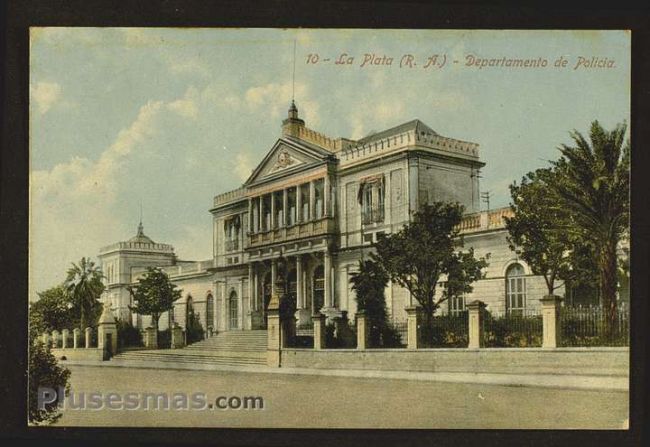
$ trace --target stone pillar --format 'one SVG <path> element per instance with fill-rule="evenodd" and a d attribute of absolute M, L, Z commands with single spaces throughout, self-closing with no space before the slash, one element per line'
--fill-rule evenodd
<path fill-rule="evenodd" d="M 485 347 L 485 344 L 483 327 L 485 315 L 485 303 L 479 300 L 475 300 L 467 305 L 468 313 L 468 336 L 469 340 L 468 347 L 470 349 L 477 349 Z"/>
<path fill-rule="evenodd" d="M 251 232 L 254 232 L 254 226 L 253 221 L 254 223 L 253 214 L 253 201 L 250 197 L 248 203 L 248 215 L 249 229 L 247 229 Z"/>
<path fill-rule="evenodd" d="M 145 338 L 144 343 L 146 348 L 151 349 L 157 349 L 158 345 L 157 344 L 157 332 L 156 328 L 150 326 L 145 329 Z"/>
<path fill-rule="evenodd" d="M 177 349 L 185 347 L 185 336 L 182 328 L 178 323 L 174 323 L 174 325 L 171 330 L 171 349 Z"/>
<path fill-rule="evenodd" d="M 263 195 L 262 194 L 259 198 L 258 222 L 258 227 L 261 232 L 264 228 L 264 224 L 263 226 L 264 220 L 263 197 Z"/>
<path fill-rule="evenodd" d="M 288 191 L 285 187 L 285 189 L 283 189 L 283 203 L 282 222 L 282 226 L 285 227 L 287 226 L 289 212 L 288 211 Z"/>
<path fill-rule="evenodd" d="M 113 355 L 117 353 L 118 342 L 117 337 L 118 337 L 116 321 L 111 311 L 108 303 L 103 304 L 103 310 L 98 323 L 98 348 L 103 349 Z"/>
<path fill-rule="evenodd" d="M 54 348 L 58 348 L 59 347 L 59 343 L 60 335 L 58 331 L 57 330 L 53 330 L 52 333 L 52 345 Z"/>
<path fill-rule="evenodd" d="M 422 315 L 422 308 L 419 306 L 410 306 L 405 309 L 407 313 L 407 349 L 412 350 L 418 349 L 421 345 L 421 337 Z"/>
<path fill-rule="evenodd" d="M 85 348 L 91 348 L 92 330 L 92 328 L 88 327 L 86 327 L 85 330 Z"/>
<path fill-rule="evenodd" d="M 281 361 L 282 331 L 279 310 L 279 296 L 276 294 L 272 294 L 267 311 L 267 338 L 268 342 L 267 349 L 267 366 L 274 367 L 281 367 Z"/>
<path fill-rule="evenodd" d="M 314 220 L 315 218 L 315 185 L 313 179 L 309 184 L 309 220 Z"/>
<path fill-rule="evenodd" d="M 244 288 L 243 286 L 244 280 L 242 277 L 239 282 L 239 286 L 238 305 L 239 309 L 238 316 L 238 330 L 244 330 L 244 301 L 243 292 Z"/>
<path fill-rule="evenodd" d="M 76 349 L 80 347 L 79 344 L 80 340 L 81 332 L 79 328 L 75 328 L 73 331 L 73 348 Z"/>
<path fill-rule="evenodd" d="M 50 335 L 48 333 L 44 333 L 42 339 L 45 346 L 46 348 L 50 343 Z"/>
<path fill-rule="evenodd" d="M 299 223 L 303 221 L 302 214 L 302 191 L 301 186 L 300 184 L 296 186 L 296 223 Z"/>
<path fill-rule="evenodd" d="M 322 314 L 318 313 L 312 316 L 313 325 L 314 345 L 314 349 L 317 350 L 326 349 L 326 332 L 325 328 L 326 322 L 326 317 Z"/>
<path fill-rule="evenodd" d="M 356 317 L 357 341 L 357 350 L 364 350 L 368 348 L 368 324 L 366 315 L 365 310 L 361 310 L 357 312 Z"/>
<path fill-rule="evenodd" d="M 330 194 L 331 183 L 330 179 L 329 174 L 326 174 L 324 178 L 323 191 L 323 216 L 327 217 L 331 214 L 329 212 L 330 198 Z"/>
<path fill-rule="evenodd" d="M 310 318 L 310 312 L 306 309 L 306 305 L 304 291 L 304 275 L 302 255 L 296 255 L 296 278 L 297 282 L 296 286 L 297 308 L 295 315 L 295 317 L 299 326 L 307 323 Z"/>
<path fill-rule="evenodd" d="M 276 291 L 277 271 L 277 260 L 273 259 L 272 261 L 271 259 L 271 296 L 275 295 Z"/>
<path fill-rule="evenodd" d="M 332 289 L 331 280 L 331 255 L 328 248 L 324 253 L 324 307 L 328 308 L 332 308 L 331 301 L 331 287 Z M 316 309 L 317 312 L 320 309 Z"/>
<path fill-rule="evenodd" d="M 276 225 L 276 219 L 275 198 L 275 192 L 270 193 L 271 199 L 271 216 L 270 229 L 275 229 Z"/>
<path fill-rule="evenodd" d="M 562 298 L 554 295 L 547 295 L 540 300 L 542 304 L 543 330 L 543 339 L 542 348 L 555 348 L 559 345 L 561 338 L 560 330 L 559 315 Z"/>
<path fill-rule="evenodd" d="M 62 332 L 62 348 L 64 349 L 68 348 L 69 329 L 63 329 Z"/>

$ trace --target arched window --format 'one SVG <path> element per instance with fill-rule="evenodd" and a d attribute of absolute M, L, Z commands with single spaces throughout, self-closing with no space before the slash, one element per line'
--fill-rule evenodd
<path fill-rule="evenodd" d="M 230 295 L 228 300 L 229 308 L 230 325 L 230 329 L 237 329 L 239 325 L 238 310 L 238 300 L 237 293 L 233 290 Z"/>
<path fill-rule="evenodd" d="M 212 326 L 214 330 L 214 299 L 211 293 L 208 293 L 206 300 L 206 323 L 205 327 L 207 328 Z"/>
<path fill-rule="evenodd" d="M 520 264 L 516 263 L 508 267 L 506 274 L 506 308 L 508 313 L 522 315 L 526 306 L 526 281 L 524 267 Z"/>

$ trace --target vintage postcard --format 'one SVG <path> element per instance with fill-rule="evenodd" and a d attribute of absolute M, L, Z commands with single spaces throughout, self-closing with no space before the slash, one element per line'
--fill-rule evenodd
<path fill-rule="evenodd" d="M 30 83 L 29 372 L 29 424 L 62 427 L 138 427 L 628 429 L 629 413 L 630 231 L 630 31 L 573 31 L 32 27 L 30 31 Z"/>

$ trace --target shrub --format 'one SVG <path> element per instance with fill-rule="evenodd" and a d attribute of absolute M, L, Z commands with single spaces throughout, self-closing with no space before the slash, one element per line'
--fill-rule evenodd
<path fill-rule="evenodd" d="M 58 420 L 62 416 L 56 402 L 45 405 L 44 409 L 38 409 L 38 387 L 48 387 L 58 391 L 62 387 L 66 393 L 69 392 L 69 384 L 70 370 L 59 366 L 54 356 L 48 348 L 41 342 L 32 340 L 29 351 L 29 365 L 28 369 L 29 379 L 28 400 L 29 408 L 29 412 L 28 416 L 30 423 L 37 425 L 42 424 L 50 424 Z"/>
<path fill-rule="evenodd" d="M 129 322 L 122 320 L 118 320 L 117 322 L 118 344 L 120 348 L 127 347 L 143 346 L 142 337 L 140 331 Z"/>

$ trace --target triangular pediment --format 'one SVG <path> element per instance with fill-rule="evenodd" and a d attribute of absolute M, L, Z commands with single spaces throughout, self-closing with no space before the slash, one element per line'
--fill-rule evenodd
<path fill-rule="evenodd" d="M 310 144 L 305 143 L 299 140 L 284 138 L 280 138 L 274 145 L 254 171 L 244 185 L 249 185 L 263 180 L 276 178 L 295 171 L 299 171 L 305 168 L 326 160 L 331 154 L 326 150 Z"/>

